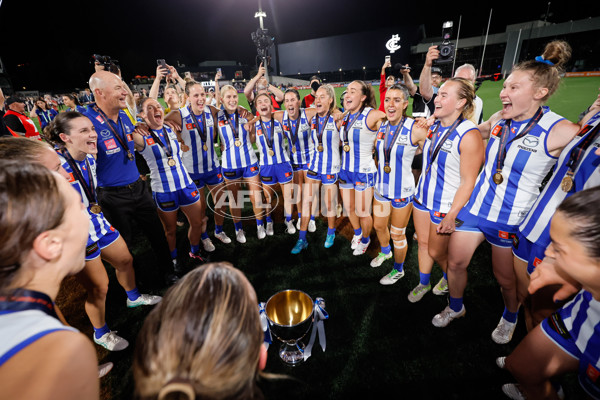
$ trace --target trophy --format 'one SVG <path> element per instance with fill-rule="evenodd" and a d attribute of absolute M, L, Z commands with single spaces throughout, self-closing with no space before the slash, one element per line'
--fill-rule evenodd
<path fill-rule="evenodd" d="M 328 317 L 324 309 L 324 300 L 317 297 L 317 302 L 313 302 L 312 298 L 303 291 L 295 290 L 283 290 L 273 295 L 261 309 L 261 314 L 265 315 L 271 333 L 283 343 L 279 351 L 279 356 L 287 365 L 294 366 L 304 362 L 310 355 L 315 336 L 314 330 L 309 344 L 306 348 L 302 341 L 313 325 L 315 320 L 319 331 L 319 337 L 323 351 L 325 347 L 325 340 L 323 324 L 322 320 Z"/>

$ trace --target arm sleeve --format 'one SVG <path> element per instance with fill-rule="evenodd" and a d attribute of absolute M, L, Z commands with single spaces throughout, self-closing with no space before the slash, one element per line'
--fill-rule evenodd
<path fill-rule="evenodd" d="M 23 134 L 27 131 L 17 116 L 13 115 L 9 115 L 4 117 L 4 121 L 7 127 L 16 132 Z"/>

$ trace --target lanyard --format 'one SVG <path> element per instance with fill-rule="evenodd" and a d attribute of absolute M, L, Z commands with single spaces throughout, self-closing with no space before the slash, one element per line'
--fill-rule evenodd
<path fill-rule="evenodd" d="M 561 187 L 564 192 L 570 192 L 574 185 L 574 181 L 573 177 L 582 160 L 582 155 L 586 152 L 589 147 L 597 138 L 600 131 L 600 124 L 597 124 L 593 129 L 591 125 L 587 125 L 582 128 L 578 136 L 586 135 L 571 151 L 566 165 L 568 169 L 566 174 L 561 183 Z"/>
<path fill-rule="evenodd" d="M 429 152 L 430 159 L 428 165 L 425 175 L 427 175 L 432 167 L 433 163 L 442 147 L 444 142 L 447 140 L 450 135 L 457 127 L 463 120 L 462 115 L 457 118 L 446 132 L 442 138 L 437 138 L 437 131 L 441 125 L 441 121 L 437 121 L 437 125 L 433 131 L 431 140 L 432 142 Z M 434 143 L 434 138 L 436 139 Z"/>
<path fill-rule="evenodd" d="M 55 311 L 54 304 L 48 295 L 36 291 L 24 289 L 16 289 L 13 293 L 7 296 L 0 296 L 0 314 L 3 314 L 7 312 L 14 312 L 30 310 L 39 310 L 54 318 L 59 319 Z"/>
<path fill-rule="evenodd" d="M 398 136 L 405 121 L 405 117 L 403 117 L 399 124 L 396 128 L 392 135 L 389 135 L 391 124 L 387 124 L 384 136 L 384 158 L 385 166 L 389 166 L 391 150 Z M 391 140 L 387 140 L 391 137 Z"/>
<path fill-rule="evenodd" d="M 322 148 L 322 140 L 323 132 L 329 120 L 330 114 L 329 112 L 328 112 L 322 124 L 319 122 L 320 118 L 317 114 L 315 117 L 317 120 L 317 139 L 319 144 Z"/>
<path fill-rule="evenodd" d="M 349 118 L 350 120 L 350 115 L 346 116 L 342 125 L 344 128 L 344 133 L 342 139 L 344 144 L 344 148 L 349 145 L 348 137 L 348 133 L 351 128 L 358 118 L 362 113 L 364 109 L 364 107 L 360 109 L 360 110 L 349 124 L 348 125 Z"/>
<path fill-rule="evenodd" d="M 298 132 L 301 121 L 301 113 L 300 111 L 298 119 L 294 121 L 295 123 L 295 127 L 293 128 L 291 123 L 290 122 L 291 118 L 290 120 L 289 113 L 288 116 L 287 123 L 289 130 L 291 134 L 292 143 L 294 147 L 297 142 L 298 138 Z"/>
<path fill-rule="evenodd" d="M 274 117 L 272 114 L 269 130 L 265 129 L 265 125 L 263 123 L 262 119 L 260 119 L 260 124 L 265 136 L 267 145 L 272 152 L 273 146 L 275 132 Z M 270 131 L 270 136 L 269 134 Z"/>
<path fill-rule="evenodd" d="M 130 161 L 134 161 L 134 156 L 129 149 L 127 145 L 127 140 L 125 136 L 124 138 L 125 133 L 125 129 L 122 121 L 120 117 L 117 119 L 120 125 L 122 133 L 123 131 L 123 136 L 119 135 L 110 122 L 108 118 L 100 108 L 94 105 L 94 109 L 108 126 L 119 143 L 124 150 L 125 150 Z"/>
<path fill-rule="evenodd" d="M 235 123 L 235 127 L 231 122 L 229 113 L 225 110 L 224 111 L 226 118 L 227 123 L 229 124 L 232 129 L 235 141 L 239 141 L 239 135 L 238 131 L 239 123 L 239 115 L 237 109 L 234 115 Z"/>
<path fill-rule="evenodd" d="M 206 121 L 204 113 L 204 111 L 201 112 L 202 128 L 201 130 L 198 123 L 198 121 L 197 117 L 193 112 L 191 106 L 188 107 L 188 108 L 194 127 L 198 132 L 201 139 L 203 143 L 206 143 L 208 138 L 207 134 Z"/>
<path fill-rule="evenodd" d="M 152 137 L 163 150 L 165 153 L 168 159 L 172 159 L 173 155 L 172 147 L 169 139 L 167 135 L 166 137 L 164 130 L 164 126 L 162 129 L 161 127 L 161 136 L 163 137 L 164 141 L 165 142 L 162 141 L 154 131 L 154 130 L 150 129 L 150 133 Z"/>
<path fill-rule="evenodd" d="M 86 166 L 89 183 L 89 185 L 86 181 L 79 167 L 79 163 L 74 160 L 66 148 L 62 153 L 62 154 L 73 171 L 74 176 L 79 182 L 83 189 L 90 205 L 96 204 L 98 203 L 92 174 L 89 162 L 86 155 L 86 157 L 84 161 Z"/>

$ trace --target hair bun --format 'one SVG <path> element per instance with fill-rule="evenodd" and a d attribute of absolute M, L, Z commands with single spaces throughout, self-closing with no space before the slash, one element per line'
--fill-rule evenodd
<path fill-rule="evenodd" d="M 556 67 L 560 68 L 564 66 L 568 61 L 571 57 L 572 51 L 571 47 L 566 41 L 556 40 L 547 44 L 544 50 L 542 57 L 546 60 L 551 61 Z"/>

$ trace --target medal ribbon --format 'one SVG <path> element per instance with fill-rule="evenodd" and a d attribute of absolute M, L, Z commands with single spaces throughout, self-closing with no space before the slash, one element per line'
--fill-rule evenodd
<path fill-rule="evenodd" d="M 164 126 L 161 130 L 161 134 L 164 139 L 165 142 L 162 141 L 155 132 L 151 129 L 150 130 L 150 134 L 154 140 L 163 150 L 168 158 L 173 158 L 173 156 L 172 147 L 169 138 L 165 135 Z"/>
<path fill-rule="evenodd" d="M 446 132 L 442 138 L 437 138 L 437 131 L 441 125 L 441 121 L 436 121 L 437 125 L 432 133 L 431 146 L 429 150 L 429 154 L 430 158 L 427 169 L 425 173 L 426 176 L 429 172 L 433 163 L 442 147 L 443 144 L 451 134 L 463 120 L 462 113 L 453 123 L 450 127 Z M 435 137 L 435 142 L 433 141 Z"/>
<path fill-rule="evenodd" d="M 600 132 L 600 124 L 597 124 L 596 126 L 587 132 L 585 138 L 583 139 L 571 150 L 568 162 L 566 164 L 568 168 L 566 175 L 572 178 L 576 170 L 580 164 L 582 160 L 582 156 L 593 142 L 596 140 Z M 581 129 L 582 131 L 590 126 L 588 124 Z"/>
<path fill-rule="evenodd" d="M 225 110 L 223 110 L 225 114 L 227 123 L 228 123 L 232 130 L 234 137 L 234 141 L 238 141 L 239 139 L 238 127 L 239 125 L 239 115 L 237 110 L 236 109 L 235 116 L 235 127 L 231 122 L 229 113 Z"/>
<path fill-rule="evenodd" d="M 322 125 L 321 126 L 319 121 L 320 117 L 318 115 L 314 115 L 317 120 L 317 133 L 318 145 L 322 146 L 322 138 L 323 132 L 328 121 L 330 116 L 330 113 L 328 112 L 324 120 Z"/>
<path fill-rule="evenodd" d="M 270 128 L 269 130 L 265 129 L 265 125 L 263 123 L 262 119 L 260 119 L 260 124 L 263 131 L 266 139 L 265 142 L 267 143 L 267 147 L 271 150 L 273 149 L 274 136 L 275 132 L 274 117 L 272 114 L 270 124 Z M 270 135 L 269 137 L 269 133 L 270 131 Z"/>
<path fill-rule="evenodd" d="M 323 351 L 325 351 L 326 347 L 326 339 L 324 327 L 324 320 L 328 319 L 329 317 L 328 313 L 325 310 L 325 303 L 323 298 L 317 297 L 314 303 L 313 314 L 314 319 L 313 326 L 310 339 L 304 350 L 304 362 L 311 356 L 312 348 L 314 344 L 316 337 L 317 331 L 318 333 L 319 342 Z"/>
<path fill-rule="evenodd" d="M 348 134 L 349 131 L 358 118 L 362 113 L 364 109 L 364 107 L 363 106 L 360 110 L 349 124 L 348 123 L 350 116 L 350 115 L 346 116 L 343 123 L 344 131 L 342 138 L 344 145 L 349 145 Z"/>
<path fill-rule="evenodd" d="M 77 162 L 71 156 L 67 149 L 63 150 L 62 154 L 73 171 L 75 179 L 79 182 L 82 187 L 90 205 L 93 204 L 98 204 L 93 178 L 89 162 L 86 156 L 85 161 L 88 176 L 89 184 L 86 182 Z"/>
<path fill-rule="evenodd" d="M 197 117 L 193 112 L 191 106 L 188 106 L 188 108 L 190 115 L 192 119 L 192 122 L 200 137 L 203 144 L 206 144 L 208 136 L 208 132 L 206 124 L 206 120 L 205 116 L 204 111 L 201 112 L 202 128 L 201 130 L 200 127 L 198 123 Z"/>
<path fill-rule="evenodd" d="M 405 117 L 403 117 L 393 134 L 389 136 L 390 128 L 391 124 L 387 124 L 384 136 L 384 160 L 385 166 L 389 166 L 390 158 L 391 154 L 391 150 L 398 136 L 405 121 Z M 391 140 L 387 141 L 390 136 Z"/>
<path fill-rule="evenodd" d="M 0 296 L 0 314 L 4 314 L 10 312 L 14 312 L 30 310 L 39 310 L 54 318 L 59 319 L 56 313 L 54 304 L 50 298 L 50 297 L 43 293 L 31 290 L 23 289 L 17 289 L 7 296 Z"/>
<path fill-rule="evenodd" d="M 510 127 L 512 120 L 506 120 L 501 132 L 500 141 L 497 158 L 496 165 L 496 172 L 499 173 L 502 171 L 504 162 L 506 155 L 508 146 L 513 142 L 525 136 L 540 120 L 543 115 L 543 111 L 541 107 L 539 107 L 532 119 L 528 122 L 524 130 L 511 140 L 507 144 L 507 140 L 509 135 Z"/>
<path fill-rule="evenodd" d="M 291 134 L 292 144 L 294 146 L 296 145 L 298 138 L 298 132 L 301 120 L 301 113 L 296 121 L 294 130 L 291 123 L 290 125 L 290 121 L 289 112 L 288 115 L 287 124 Z"/>
<path fill-rule="evenodd" d="M 101 117 L 105 123 L 106 123 L 121 146 L 126 152 L 129 159 L 133 161 L 134 157 L 127 145 L 127 140 L 123 123 L 119 116 L 118 121 L 120 125 L 122 133 L 123 131 L 123 136 L 119 135 L 110 122 L 108 118 L 100 108 L 95 105 L 94 109 Z"/>

